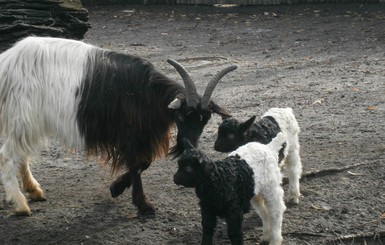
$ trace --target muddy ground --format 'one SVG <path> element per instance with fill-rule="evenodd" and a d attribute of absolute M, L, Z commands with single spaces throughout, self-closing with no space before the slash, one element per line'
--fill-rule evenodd
<path fill-rule="evenodd" d="M 304 174 L 314 171 L 342 168 L 354 165 L 358 166 L 341 171 L 333 171 L 300 180 L 302 196 L 299 205 L 289 207 L 284 215 L 283 228 L 284 244 L 385 244 L 385 4 L 338 4 L 340 5 L 254 6 L 233 8 L 194 6 L 106 6 L 89 8 L 92 28 L 86 35 L 86 41 L 103 47 L 144 57 L 170 77 L 180 80 L 173 68 L 165 62 L 167 58 L 176 59 L 188 68 L 200 91 L 215 72 L 230 64 L 236 64 L 239 68 L 224 78 L 213 95 L 216 102 L 225 107 L 238 118 L 245 119 L 253 115 L 261 116 L 270 107 L 293 107 L 302 131 L 300 137 Z M 0 244 L 139 244 L 143 245 L 174 244 L 199 244 L 201 233 L 199 206 L 193 190 L 178 187 L 171 181 L 176 168 L 176 161 L 169 159 L 157 160 L 143 175 L 146 193 L 157 209 L 156 217 L 143 219 L 137 216 L 128 191 L 116 199 L 110 198 L 109 185 L 114 178 L 109 174 L 109 167 L 102 165 L 98 158 L 85 158 L 82 152 L 67 152 L 56 141 L 50 140 L 42 152 L 41 162 L 32 165 L 32 171 L 46 192 L 47 202 L 30 203 L 33 217 L 15 217 L 9 204 L 0 201 Z M 212 151 L 217 129 L 221 119 L 215 114 L 205 129 L 199 145 L 216 160 L 226 155 Z M 258 244 L 261 233 L 260 219 L 254 212 L 244 216 L 244 244 Z M 226 233 L 226 226 L 221 219 L 216 234 L 216 244 L 229 244 Z M 367 236 L 366 238 L 344 239 L 349 236 Z M 4 200 L 4 190 L 1 185 L 0 198 Z"/>

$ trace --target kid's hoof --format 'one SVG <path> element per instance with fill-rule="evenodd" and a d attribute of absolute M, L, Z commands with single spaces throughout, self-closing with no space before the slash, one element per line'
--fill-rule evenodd
<path fill-rule="evenodd" d="M 299 205 L 299 201 L 295 199 L 290 199 L 285 203 L 287 208 L 295 207 L 295 206 Z"/>
<path fill-rule="evenodd" d="M 47 198 L 44 196 L 30 196 L 30 199 L 35 202 L 42 202 L 47 201 Z"/>

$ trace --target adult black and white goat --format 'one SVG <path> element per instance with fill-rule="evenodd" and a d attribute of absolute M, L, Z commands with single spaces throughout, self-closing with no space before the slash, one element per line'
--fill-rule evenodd
<path fill-rule="evenodd" d="M 300 186 L 299 182 L 302 172 L 302 165 L 299 153 L 300 148 L 299 141 L 299 136 L 300 128 L 291 108 L 271 108 L 263 115 L 259 121 L 254 123 L 256 116 L 253 116 L 245 122 L 240 122 L 236 119 L 232 117 L 223 120 L 218 129 L 218 135 L 214 145 L 214 150 L 221 152 L 229 152 L 235 150 L 240 146 L 252 142 L 259 142 L 267 145 L 279 132 L 283 132 L 287 135 L 286 146 L 288 148 L 287 155 L 284 155 L 281 150 L 279 157 L 280 162 L 284 161 L 285 165 L 284 165 L 288 173 L 289 183 L 288 198 L 289 202 L 297 204 L 299 203 L 300 191 Z"/>
<path fill-rule="evenodd" d="M 186 143 L 186 149 L 178 161 L 178 170 L 174 176 L 175 184 L 187 187 L 195 187 L 201 209 L 203 234 L 201 245 L 212 245 L 214 231 L 217 221 L 217 216 L 225 218 L 228 228 L 228 235 L 232 245 L 237 245 L 243 244 L 242 228 L 243 214 L 249 211 L 251 203 L 255 210 L 261 218 L 263 223 L 263 233 L 260 244 L 280 245 L 283 239 L 281 234 L 283 215 L 286 208 L 283 199 L 283 190 L 281 186 L 282 176 L 278 163 L 278 152 L 286 140 L 286 136 L 280 132 L 269 145 L 252 142 L 245 145 L 230 153 L 227 158 L 215 162 L 210 159 L 201 151 Z"/>
<path fill-rule="evenodd" d="M 184 68 L 178 63 L 172 60 L 167 61 L 176 68 L 182 77 L 185 87 L 161 74 L 145 59 L 135 56 L 106 50 L 78 41 L 56 38 L 29 37 L 22 40 L 0 55 L 0 128 L 4 141 L 0 151 L 0 171 L 6 194 L 6 200 L 14 203 L 15 213 L 21 215 L 31 215 L 26 199 L 20 190 L 16 176 L 19 169 L 22 179 L 23 187 L 32 200 L 43 201 L 45 197 L 39 184 L 31 174 L 28 161 L 33 157 L 37 157 L 41 140 L 48 136 L 55 136 L 69 147 L 79 147 L 92 154 L 105 153 L 112 164 L 112 172 L 124 168 L 128 171 L 111 185 L 112 196 L 117 196 L 126 188 L 133 184 L 132 198 L 140 214 L 153 214 L 156 209 L 145 197 L 140 174 L 146 170 L 154 159 L 168 154 L 171 131 L 176 123 L 178 130 L 176 144 L 170 151 L 171 156 L 179 156 L 184 149 L 180 139 L 185 136 L 196 146 L 205 125 L 210 118 L 212 111 L 226 117 L 230 114 L 209 99 L 218 81 L 226 74 L 237 67 L 232 65 L 218 73 L 209 83 L 203 97 L 199 96 L 193 81 Z"/>

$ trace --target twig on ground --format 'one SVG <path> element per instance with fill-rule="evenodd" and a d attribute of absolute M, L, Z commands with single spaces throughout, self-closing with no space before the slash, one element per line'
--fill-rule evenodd
<path fill-rule="evenodd" d="M 350 241 L 354 240 L 354 241 L 358 242 L 357 241 L 363 240 L 366 242 L 365 240 L 376 241 L 381 242 L 378 244 L 384 244 L 385 242 L 385 231 L 378 231 L 380 232 L 366 233 L 356 234 L 352 234 L 341 236 L 337 238 L 332 239 L 328 239 L 324 242 L 327 242 L 327 244 L 335 242 Z"/>
<path fill-rule="evenodd" d="M 352 165 L 351 165 L 339 168 L 334 168 L 324 169 L 313 171 L 308 172 L 303 174 L 301 178 L 303 179 L 301 180 L 307 179 L 320 177 L 328 175 L 333 174 L 339 173 L 353 168 L 365 165 L 367 165 L 367 163 L 360 163 Z M 288 184 L 288 179 L 289 178 L 285 177 L 283 179 L 283 184 Z"/>
<path fill-rule="evenodd" d="M 330 237 L 330 235 L 320 233 L 306 232 L 285 232 L 287 233 L 283 233 L 283 235 L 295 236 L 299 236 L 299 237 L 303 236 L 307 236 L 324 237 Z"/>

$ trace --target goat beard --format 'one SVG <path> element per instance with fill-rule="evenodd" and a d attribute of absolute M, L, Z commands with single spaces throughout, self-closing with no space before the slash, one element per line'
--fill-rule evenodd
<path fill-rule="evenodd" d="M 177 144 L 172 147 L 171 147 L 169 152 L 168 155 L 169 156 L 173 159 L 180 157 L 180 155 L 184 152 L 185 148 L 181 140 L 177 140 Z M 190 139 L 191 144 L 195 147 L 197 147 L 198 143 L 199 137 L 197 139 L 191 140 Z"/>

